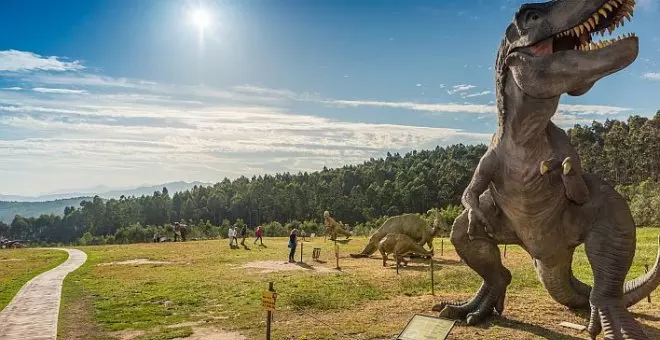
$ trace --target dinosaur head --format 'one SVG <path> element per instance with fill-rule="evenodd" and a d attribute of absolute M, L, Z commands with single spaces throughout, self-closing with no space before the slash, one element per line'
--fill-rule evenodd
<path fill-rule="evenodd" d="M 635 0 L 556 0 L 551 2 L 523 4 L 506 30 L 506 37 L 498 55 L 498 71 L 506 67 L 512 74 L 516 84 L 527 95 L 537 98 L 553 98 L 565 93 L 576 96 L 585 94 L 597 80 L 614 73 L 630 65 L 638 56 L 638 38 L 632 34 L 623 37 L 607 38 L 597 41 L 596 35 L 604 36 L 610 34 L 617 28 L 624 25 L 624 18 L 631 19 Z"/>

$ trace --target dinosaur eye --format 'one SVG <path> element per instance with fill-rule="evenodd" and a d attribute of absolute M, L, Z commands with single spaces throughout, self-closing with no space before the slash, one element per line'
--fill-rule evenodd
<path fill-rule="evenodd" d="M 530 18 L 531 20 L 535 21 L 540 19 L 540 16 L 536 13 L 535 13 L 531 15 Z"/>

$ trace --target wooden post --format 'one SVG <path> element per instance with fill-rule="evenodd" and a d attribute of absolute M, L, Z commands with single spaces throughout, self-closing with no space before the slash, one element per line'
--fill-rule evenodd
<path fill-rule="evenodd" d="M 444 248 L 444 239 L 441 239 L 441 256 L 443 256 Z"/>
<path fill-rule="evenodd" d="M 397 275 L 399 275 L 399 256 L 395 254 L 396 268 Z"/>
<path fill-rule="evenodd" d="M 272 313 L 271 311 L 267 311 L 267 327 L 266 340 L 270 340 L 271 338 L 271 329 Z M 273 282 L 269 282 L 269 291 L 274 291 Z"/>
<path fill-rule="evenodd" d="M 649 269 L 649 265 L 647 264 L 644 265 L 645 269 L 645 273 L 648 273 Z M 651 303 L 651 297 L 650 293 L 647 297 L 647 302 L 650 303 Z"/>
<path fill-rule="evenodd" d="M 301 264 L 303 261 L 303 250 L 304 242 L 301 241 L 301 245 L 300 260 Z"/>
<path fill-rule="evenodd" d="M 504 248 L 504 255 L 503 253 L 504 258 L 506 258 L 507 250 L 507 246 L 505 243 Z"/>
<path fill-rule="evenodd" d="M 431 275 L 431 285 L 432 295 L 435 295 L 434 290 L 434 261 L 433 256 L 431 256 L 430 261 L 431 261 L 430 265 Z"/>

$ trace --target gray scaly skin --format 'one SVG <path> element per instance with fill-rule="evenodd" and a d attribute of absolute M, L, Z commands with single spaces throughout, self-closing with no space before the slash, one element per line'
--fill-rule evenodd
<path fill-rule="evenodd" d="M 559 0 L 550 2 L 522 5 L 507 29 L 499 50 L 496 65 L 498 128 L 486 153 L 482 158 L 464 195 L 463 202 L 466 209 L 454 222 L 450 238 L 461 258 L 483 278 L 483 284 L 473 299 L 464 303 L 444 302 L 433 307 L 441 316 L 466 320 L 469 325 L 480 323 L 495 311 L 502 314 L 506 289 L 511 281 L 511 273 L 502 264 L 497 244 L 518 244 L 532 256 L 539 279 L 554 300 L 570 308 L 591 308 L 591 315 L 588 330 L 593 339 L 602 332 L 606 339 L 648 339 L 642 328 L 627 309 L 648 295 L 660 284 L 659 255 L 652 270 L 644 276 L 625 283 L 625 278 L 635 254 L 636 229 L 627 203 L 609 184 L 592 174 L 581 174 L 577 153 L 567 144 L 566 133 L 551 122 L 562 94 L 577 96 L 585 94 L 597 81 L 630 65 L 637 58 L 639 40 L 634 36 L 593 46 L 592 35 L 599 31 L 616 29 L 632 11 L 635 0 Z M 570 267 L 575 247 L 583 244 L 594 275 L 593 288 L 575 278 Z M 563 175 L 557 172 L 539 173 L 539 166 L 543 161 L 571 157 L 573 174 Z"/>
<path fill-rule="evenodd" d="M 378 249 L 380 251 L 382 258 L 384 268 L 389 254 L 393 254 L 398 264 L 402 262 L 403 256 L 410 254 L 416 254 L 428 256 L 432 256 L 433 252 L 425 249 L 409 236 L 404 234 L 389 233 L 379 242 Z"/>

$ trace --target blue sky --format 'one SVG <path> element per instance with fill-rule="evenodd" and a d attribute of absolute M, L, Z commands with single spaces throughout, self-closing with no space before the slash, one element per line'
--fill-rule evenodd
<path fill-rule="evenodd" d="M 36 195 L 98 186 L 123 187 L 179 180 L 218 181 L 225 177 L 289 171 L 309 171 L 363 161 L 389 152 L 403 152 L 449 144 L 487 142 L 495 127 L 493 66 L 497 47 L 507 24 L 522 1 L 505 0 L 461 1 L 314 0 L 188 1 L 157 0 L 57 1 L 3 0 L 0 4 L 0 126 L 0 194 Z M 638 0 L 634 20 L 616 33 L 634 32 L 641 38 L 639 59 L 627 69 L 601 81 L 583 97 L 564 97 L 554 121 L 563 127 L 635 114 L 650 116 L 660 108 L 660 29 L 658 0 Z M 190 10 L 202 7 L 209 15 L 212 23 L 202 31 L 190 21 Z"/>

